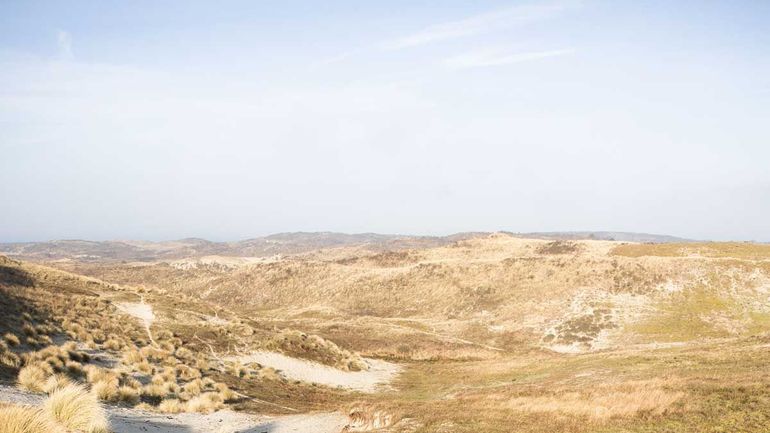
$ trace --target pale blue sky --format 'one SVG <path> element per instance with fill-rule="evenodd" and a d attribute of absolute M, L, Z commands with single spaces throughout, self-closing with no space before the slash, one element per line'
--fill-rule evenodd
<path fill-rule="evenodd" d="M 770 1 L 555 1 L 404 1 L 374 2 L 3 1 L 0 5 L 0 241 L 62 239 L 168 239 L 195 236 L 218 240 L 239 239 L 281 231 L 332 231 L 437 234 L 474 230 L 615 230 L 663 233 L 695 238 L 770 240 Z"/>

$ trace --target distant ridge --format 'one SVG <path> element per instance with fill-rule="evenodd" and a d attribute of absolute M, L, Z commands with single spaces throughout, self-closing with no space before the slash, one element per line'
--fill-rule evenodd
<path fill-rule="evenodd" d="M 291 233 L 280 233 L 234 242 L 215 242 L 197 238 L 187 238 L 178 240 L 154 242 L 150 241 L 117 240 L 109 241 L 61 240 L 42 242 L 0 243 L 0 253 L 27 260 L 48 261 L 64 259 L 82 261 L 146 261 L 169 260 L 213 255 L 247 257 L 263 257 L 277 255 L 298 254 L 320 249 L 350 246 L 359 246 L 374 251 L 395 250 L 411 248 L 426 248 L 445 245 L 461 240 L 487 234 L 489 233 L 460 233 L 448 236 L 426 236 L 392 235 L 369 233 L 352 234 L 329 232 L 295 232 Z"/>
<path fill-rule="evenodd" d="M 444 236 L 424 236 L 365 233 L 352 234 L 331 232 L 285 232 L 233 242 L 214 242 L 199 238 L 187 238 L 178 240 L 154 242 L 150 241 L 118 240 L 109 241 L 59 240 L 43 242 L 0 243 L 0 253 L 23 259 L 41 261 L 64 260 L 91 261 L 145 261 L 172 260 L 213 255 L 247 257 L 262 257 L 280 255 L 298 254 L 326 248 L 357 246 L 374 251 L 397 250 L 413 248 L 427 248 L 447 245 L 461 240 L 490 235 L 490 232 L 467 232 Z M 691 242 L 691 240 L 672 236 L 640 233 L 597 231 L 570 231 L 566 232 L 544 232 L 524 233 L 502 232 L 512 236 L 524 238 L 570 240 L 582 240 L 586 239 L 652 243 Z"/>
<path fill-rule="evenodd" d="M 565 240 L 610 240 L 626 242 L 653 243 L 672 243 L 697 242 L 695 240 L 666 235 L 629 232 L 599 231 L 567 231 L 563 232 L 542 232 L 520 233 L 508 233 L 514 236 L 525 238 Z"/>

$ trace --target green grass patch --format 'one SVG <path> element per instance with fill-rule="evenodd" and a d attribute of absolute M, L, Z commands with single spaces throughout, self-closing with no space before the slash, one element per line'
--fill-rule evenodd
<path fill-rule="evenodd" d="M 731 316 L 736 316 L 740 314 L 739 306 L 732 300 L 721 297 L 712 291 L 705 289 L 693 289 L 674 294 L 669 299 L 662 301 L 655 309 L 659 313 L 641 322 L 631 326 L 630 330 L 646 337 L 653 341 L 664 342 L 690 341 L 701 338 L 714 338 L 725 337 L 730 335 L 726 330 L 718 328 L 708 320 L 707 315 L 715 313 Z"/>

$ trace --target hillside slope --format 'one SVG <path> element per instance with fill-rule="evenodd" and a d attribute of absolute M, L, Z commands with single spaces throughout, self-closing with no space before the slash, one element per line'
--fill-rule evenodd
<path fill-rule="evenodd" d="M 643 244 L 612 241 L 525 239 L 505 234 L 492 234 L 425 248 L 378 251 L 357 244 L 270 258 L 207 256 L 139 263 L 60 261 L 48 263 L 68 273 L 33 264 L 13 262 L 2 283 L 24 294 L 31 287 L 74 278 L 72 289 L 88 288 L 113 303 L 142 300 L 153 306 L 157 320 L 151 325 L 152 333 L 170 331 L 179 344 L 219 367 L 204 373 L 255 399 L 228 402 L 232 407 L 261 413 L 300 410 L 344 410 L 350 418 L 349 431 L 442 433 L 451 432 L 654 432 L 689 433 L 737 431 L 760 432 L 770 431 L 770 376 L 765 365 L 770 354 L 770 246 L 745 243 L 683 243 Z M 302 370 L 316 361 L 338 369 L 334 376 L 363 368 L 357 355 L 400 364 L 389 386 L 370 394 L 330 387 L 326 378 L 319 385 L 302 382 L 313 376 Z M 280 361 L 286 373 L 252 365 L 255 370 L 242 376 L 239 365 L 217 364 L 223 360 Z M 146 344 L 142 328 L 136 322 L 127 334 L 134 344 Z M 24 299 L 33 303 L 48 295 L 33 292 Z M 119 314 L 106 303 L 99 314 Z"/>
<path fill-rule="evenodd" d="M 142 285 L 199 299 L 239 311 L 288 318 L 317 315 L 344 318 L 378 319 L 395 318 L 414 320 L 456 337 L 469 337 L 489 346 L 504 346 L 512 341 L 564 351 L 585 351 L 614 347 L 618 344 L 687 341 L 703 338 L 723 338 L 764 332 L 770 322 L 770 246 L 750 244 L 629 244 L 605 241 L 562 241 L 530 240 L 499 234 L 434 248 L 376 253 L 353 248 L 338 248 L 276 260 L 223 267 L 210 265 L 182 266 L 177 262 L 164 262 L 135 267 L 61 264 L 72 270 L 122 284 Z"/>
<path fill-rule="evenodd" d="M 78 384 L 107 404 L 117 432 L 136 432 L 137 424 L 163 429 L 162 417 L 177 431 L 210 431 L 212 424 L 222 432 L 270 426 L 284 432 L 311 423 L 316 419 L 326 422 L 332 429 L 347 419 L 339 410 L 356 396 L 351 391 L 290 380 L 269 366 L 228 359 L 228 355 L 247 354 L 260 350 L 324 363 L 323 368 L 341 375 L 367 368 L 365 362 L 356 354 L 343 350 L 332 342 L 291 329 L 260 325 L 202 302 L 187 301 L 129 286 L 113 284 L 36 264 L 0 257 L 0 404 L 42 400 L 41 393 L 49 394 L 71 383 Z M 223 430 L 209 413 L 226 408 L 260 414 L 294 414 L 293 418 L 268 420 L 264 417 L 219 415 L 238 423 Z M 297 414 L 320 410 L 328 412 L 301 418 Z M 296 348 L 290 343 L 297 338 L 303 345 Z M 9 389 L 15 384 L 20 390 Z"/>

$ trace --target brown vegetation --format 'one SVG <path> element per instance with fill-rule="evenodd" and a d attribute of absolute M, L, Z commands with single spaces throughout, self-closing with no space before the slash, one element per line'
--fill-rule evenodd
<path fill-rule="evenodd" d="M 770 376 L 763 373 L 770 343 L 770 267 L 765 246 L 746 244 L 623 244 L 616 242 L 526 240 L 500 234 L 430 249 L 392 253 L 339 249 L 218 269 L 203 267 L 177 268 L 161 262 L 137 267 L 113 263 L 61 263 L 56 265 L 109 280 L 105 283 L 30 264 L 5 263 L 14 270 L 2 279 L 0 302 L 16 320 L 0 319 L 0 332 L 32 338 L 29 344 L 5 339 L 0 351 L 7 379 L 19 375 L 19 385 L 41 391 L 67 388 L 68 382 L 84 384 L 108 404 L 129 405 L 170 414 L 187 411 L 208 412 L 224 407 L 268 413 L 349 409 L 356 428 L 428 432 L 669 432 L 768 431 L 770 418 L 764 409 L 770 402 Z M 366 367 L 360 354 L 403 362 L 404 372 L 389 389 L 368 395 L 287 380 L 274 369 L 261 365 L 222 361 L 226 356 L 245 354 L 253 350 L 271 350 L 352 371 Z M 160 319 L 151 325 L 153 344 L 142 324 L 115 308 L 114 302 L 138 302 L 140 293 Z M 65 336 L 79 344 L 46 347 L 45 340 Z"/>

